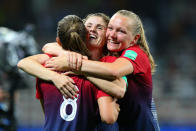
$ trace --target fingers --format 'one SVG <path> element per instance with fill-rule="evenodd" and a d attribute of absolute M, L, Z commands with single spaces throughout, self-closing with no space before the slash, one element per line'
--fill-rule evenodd
<path fill-rule="evenodd" d="M 44 45 L 42 48 L 42 52 L 46 52 L 45 51 L 47 47 L 47 45 Z"/>
<path fill-rule="evenodd" d="M 115 105 L 114 105 L 117 111 L 120 112 L 120 106 L 117 102 L 118 99 L 117 98 L 113 98 L 113 101 Z"/>
<path fill-rule="evenodd" d="M 81 54 L 77 54 L 77 58 L 76 69 L 79 70 L 81 68 L 82 64 L 82 55 Z"/>
<path fill-rule="evenodd" d="M 72 67 L 70 65 L 72 58 L 70 57 L 72 57 L 69 51 L 66 52 L 67 56 L 67 59 L 68 67 Z"/>
<path fill-rule="evenodd" d="M 78 91 L 75 87 L 75 84 L 72 78 L 68 77 L 69 82 L 67 83 L 68 87 L 69 88 L 67 88 L 72 95 L 75 96 L 77 95 Z"/>
<path fill-rule="evenodd" d="M 120 105 L 116 103 L 116 108 L 119 113 L 120 111 Z"/>
<path fill-rule="evenodd" d="M 69 75 L 73 74 L 77 75 L 75 73 L 71 71 L 68 71 L 61 74 L 63 74 L 68 76 Z"/>
<path fill-rule="evenodd" d="M 48 69 L 52 71 L 56 71 L 56 69 L 52 67 L 45 67 Z"/>
<path fill-rule="evenodd" d="M 47 68 L 53 67 L 53 62 L 55 59 L 55 57 L 52 58 L 46 61 L 44 66 Z"/>
<path fill-rule="evenodd" d="M 88 57 L 86 56 L 82 56 L 82 59 L 88 60 Z"/>
<path fill-rule="evenodd" d="M 76 58 L 74 52 L 70 52 L 69 57 L 70 55 L 70 60 L 69 67 L 71 67 L 71 69 L 75 69 L 74 65 L 74 61 L 76 64 Z"/>
<path fill-rule="evenodd" d="M 55 58 L 56 57 L 52 58 L 45 62 L 44 66 L 50 70 L 54 71 L 58 69 L 57 68 L 55 64 L 54 65 Z"/>
<path fill-rule="evenodd" d="M 82 60 L 83 56 L 81 54 L 73 52 L 69 52 L 69 67 L 71 67 L 71 69 L 79 70 L 80 69 L 82 64 Z"/>
<path fill-rule="evenodd" d="M 65 98 L 69 98 L 74 99 L 76 96 L 77 98 L 77 92 L 76 94 L 72 88 L 75 88 L 73 87 L 68 86 L 60 88 L 60 92 L 63 93 L 61 94 L 65 96 Z"/>
<path fill-rule="evenodd" d="M 68 91 L 64 90 L 66 89 L 60 88 L 59 90 L 62 95 L 65 96 L 66 99 L 70 98 L 72 98 L 68 96 Z"/>
<path fill-rule="evenodd" d="M 71 78 L 67 76 L 65 80 L 63 85 L 62 86 L 61 85 L 59 89 L 62 94 L 67 98 L 71 98 L 72 99 L 77 98 L 79 91 L 75 86 L 75 84 L 72 78 Z"/>
<path fill-rule="evenodd" d="M 45 53 L 54 54 L 54 56 L 57 52 L 57 54 L 59 53 L 56 51 L 54 50 L 56 50 L 55 47 L 58 47 L 59 48 L 58 44 L 55 42 L 51 43 L 49 43 L 45 44 L 42 48 L 42 51 Z"/>

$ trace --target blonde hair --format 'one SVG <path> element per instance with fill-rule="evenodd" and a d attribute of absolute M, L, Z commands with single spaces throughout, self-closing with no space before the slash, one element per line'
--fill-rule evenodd
<path fill-rule="evenodd" d="M 119 14 L 127 17 L 132 19 L 133 20 L 132 31 L 133 35 L 135 35 L 139 34 L 140 36 L 140 37 L 137 42 L 137 43 L 140 47 L 147 55 L 149 59 L 151 66 L 151 72 L 153 73 L 155 72 L 155 68 L 156 64 L 155 63 L 152 55 L 151 55 L 147 40 L 146 39 L 145 33 L 144 30 L 143 25 L 139 17 L 139 16 L 134 13 L 130 11 L 124 10 L 120 10 L 114 14 Z"/>

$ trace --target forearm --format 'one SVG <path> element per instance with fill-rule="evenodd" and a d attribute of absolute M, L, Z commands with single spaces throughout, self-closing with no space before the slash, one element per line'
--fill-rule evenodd
<path fill-rule="evenodd" d="M 37 61 L 34 59 L 30 57 L 26 57 L 28 58 L 25 58 L 19 61 L 19 62 L 17 66 L 21 69 L 27 73 L 31 75 L 47 81 L 51 81 L 52 79 L 52 75 L 53 77 L 56 73 L 57 75 L 57 73 L 46 68 Z"/>
<path fill-rule="evenodd" d="M 110 95 L 120 99 L 121 97 L 122 99 L 125 93 L 126 85 L 127 84 L 123 81 L 118 79 L 110 81 L 109 80 L 105 80 L 103 79 L 90 76 L 87 76 L 85 77 L 100 89 L 104 91 L 106 93 Z"/>
<path fill-rule="evenodd" d="M 104 97 L 100 97 L 98 100 L 99 109 L 101 118 L 101 120 L 107 124 L 113 124 L 117 120 L 119 112 L 120 109 L 118 103 L 117 105 L 115 99 L 109 96 L 102 96 Z"/>
<path fill-rule="evenodd" d="M 118 58 L 115 62 L 111 63 L 102 62 L 96 61 L 86 60 L 82 60 L 82 66 L 80 70 L 82 73 L 98 77 L 111 80 L 116 80 L 114 79 L 121 78 L 123 76 L 130 74 L 133 72 L 133 67 L 131 63 L 127 60 L 123 58 Z"/>
<path fill-rule="evenodd" d="M 80 70 L 83 74 L 90 75 L 96 77 L 102 78 L 110 80 L 115 80 L 117 78 L 112 70 L 112 68 L 111 63 L 108 63 L 96 61 L 88 60 L 83 60 L 82 62 L 82 66 Z"/>

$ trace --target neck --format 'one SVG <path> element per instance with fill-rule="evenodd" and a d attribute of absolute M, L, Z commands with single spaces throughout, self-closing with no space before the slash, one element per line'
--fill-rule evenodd
<path fill-rule="evenodd" d="M 89 49 L 91 54 L 91 59 L 94 60 L 98 60 L 102 57 L 103 49 L 101 48 L 91 48 Z"/>

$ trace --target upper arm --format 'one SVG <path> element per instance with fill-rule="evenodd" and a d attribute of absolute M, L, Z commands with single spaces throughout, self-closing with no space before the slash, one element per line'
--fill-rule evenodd
<path fill-rule="evenodd" d="M 54 56 L 59 56 L 63 54 L 65 53 L 63 52 L 67 52 L 56 42 L 52 42 L 54 43 L 48 43 L 43 46 L 42 50 L 45 54 L 46 53 L 50 54 Z"/>
<path fill-rule="evenodd" d="M 117 120 L 118 116 L 118 109 L 116 108 L 119 108 L 118 105 L 117 105 L 115 100 L 110 96 L 102 96 L 104 97 L 100 97 L 98 100 L 98 102 L 100 114 L 102 121 L 108 124 L 112 124 Z"/>
<path fill-rule="evenodd" d="M 27 64 L 31 64 L 35 62 L 41 64 L 45 63 L 49 58 L 49 56 L 45 54 L 36 54 L 38 55 L 29 56 L 20 60 L 17 65 L 20 69 L 21 68 L 25 65 Z"/>
<path fill-rule="evenodd" d="M 112 64 L 111 62 L 113 69 L 112 67 L 113 73 L 113 75 L 117 77 L 118 78 L 125 76 L 132 73 L 133 71 L 133 67 L 132 63 L 128 60 L 124 58 L 120 58 L 116 59 Z"/>
<path fill-rule="evenodd" d="M 90 76 L 86 76 L 87 79 L 89 80 L 100 89 L 106 93 L 117 98 L 122 98 L 124 96 L 126 88 L 123 88 L 127 86 L 126 85 L 125 81 L 121 78 L 114 80 L 111 81 L 103 79 Z"/>
<path fill-rule="evenodd" d="M 35 55 L 27 57 L 23 59 L 18 62 L 17 66 L 24 71 L 29 74 L 39 78 L 42 79 L 49 81 L 51 81 L 52 78 L 56 72 L 51 71 L 43 66 L 43 65 L 49 58 L 49 56 L 44 54 L 38 54 L 40 55 Z"/>
<path fill-rule="evenodd" d="M 24 58 L 27 59 L 32 60 L 37 62 L 41 64 L 44 64 L 49 58 L 49 56 L 45 54 L 38 54 L 36 55 L 31 56 Z"/>

